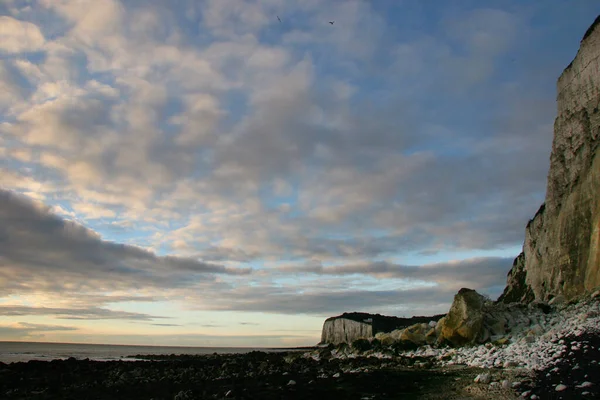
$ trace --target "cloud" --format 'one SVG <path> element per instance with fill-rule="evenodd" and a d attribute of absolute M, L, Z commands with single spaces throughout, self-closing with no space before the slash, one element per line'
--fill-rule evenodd
<path fill-rule="evenodd" d="M 468 258 L 475 252 L 507 255 L 522 243 L 525 223 L 543 200 L 554 118 L 556 76 L 571 59 L 581 38 L 580 25 L 598 6 L 540 8 L 513 3 L 482 7 L 474 3 L 431 8 L 389 2 L 244 0 L 187 1 L 171 6 L 158 2 L 44 0 L 34 4 L 17 1 L 5 6 L 0 45 L 0 153 L 3 190 L 0 194 L 0 287 L 7 296 L 38 296 L 36 306 L 71 310 L 109 310 L 115 302 L 167 301 L 183 308 L 318 314 L 344 312 L 350 308 L 400 312 L 410 306 L 423 312 L 447 308 L 455 288 L 465 285 L 496 293 L 511 263 L 502 258 L 469 259 L 454 263 L 407 266 L 393 260 Z M 406 290 L 425 283 L 435 288 Z"/>
<path fill-rule="evenodd" d="M 138 247 L 105 241 L 95 232 L 75 222 L 64 220 L 53 213 L 48 207 L 33 202 L 3 189 L 0 193 L 0 222 L 0 252 L 5 267 L 0 273 L 3 289 L 10 291 L 46 290 L 54 292 L 75 287 L 80 291 L 93 290 L 127 290 L 133 287 L 166 288 L 192 285 L 198 281 L 214 281 L 214 274 L 247 275 L 252 271 L 247 268 L 231 268 L 216 264 L 171 256 L 160 256 Z"/>
<path fill-rule="evenodd" d="M 96 307 L 84 308 L 67 308 L 45 307 L 37 307 L 13 305 L 0 305 L 0 315 L 13 317 L 18 316 L 34 315 L 53 316 L 60 319 L 83 320 L 95 320 L 118 319 L 133 320 L 150 321 L 156 318 L 167 318 L 167 317 L 147 315 L 148 314 L 119 311 Z"/>
<path fill-rule="evenodd" d="M 217 299 L 208 306 L 211 310 L 222 311 L 233 311 L 260 312 L 299 315 L 318 315 L 322 316 L 333 315 L 348 311 L 383 312 L 387 311 L 394 315 L 417 312 L 427 315 L 446 312 L 453 296 L 456 292 L 452 289 L 440 288 L 424 288 L 404 290 L 361 290 L 351 289 L 338 291 L 324 290 L 299 292 L 291 289 L 272 287 L 242 288 L 229 292 L 227 298 Z"/>
<path fill-rule="evenodd" d="M 16 53 L 37 51 L 43 48 L 45 41 L 44 37 L 38 26 L 30 22 L 20 20 L 7 16 L 0 16 L 0 51 L 8 53 Z"/>
<path fill-rule="evenodd" d="M 484 291 L 504 285 L 506 278 L 506 274 L 512 263 L 512 258 L 486 257 L 417 266 L 401 265 L 383 261 L 379 262 L 369 262 L 353 265 L 317 266 L 295 267 L 280 267 L 281 272 L 305 273 L 323 275 L 368 275 L 383 279 L 398 278 L 435 282 L 442 287 L 454 290 L 466 287 Z"/>
<path fill-rule="evenodd" d="M 51 325 L 39 324 L 35 324 L 23 322 L 18 322 L 19 328 L 29 331 L 70 331 L 78 329 L 76 328 L 67 326 Z"/>
<path fill-rule="evenodd" d="M 510 12 L 479 8 L 469 13 L 476 21 L 465 26 L 448 17 L 441 28 L 453 35 L 438 38 L 427 34 L 413 35 L 394 44 L 392 70 L 370 69 L 385 58 L 382 50 L 391 46 L 384 33 L 391 28 L 376 7 L 360 2 L 333 3 L 324 9 L 315 3 L 289 6 L 274 3 L 210 2 L 203 8 L 191 7 L 184 16 L 156 5 L 139 7 L 114 1 L 91 5 L 93 13 L 65 1 L 44 4 L 67 22 L 47 47 L 48 58 L 27 73 L 35 84 L 34 104 L 22 109 L 4 129 L 24 145 L 41 149 L 34 176 L 50 177 L 81 220 L 125 219 L 164 225 L 167 220 L 179 227 L 193 222 L 192 212 L 204 213 L 227 209 L 240 216 L 188 229 L 159 234 L 163 239 L 151 246 L 165 246 L 186 255 L 206 254 L 206 261 L 235 262 L 290 255 L 297 257 L 377 256 L 416 245 L 429 252 L 439 249 L 489 249 L 518 244 L 522 235 L 522 218 L 538 205 L 525 202 L 544 190 L 540 172 L 530 176 L 514 173 L 542 160 L 546 153 L 528 145 L 528 157 L 514 156 L 514 162 L 504 163 L 507 154 L 491 143 L 484 152 L 482 142 L 498 142 L 505 132 L 488 132 L 480 138 L 450 128 L 444 118 L 444 95 L 438 103 L 410 91 L 411 84 L 432 84 L 431 90 L 442 93 L 448 81 L 463 89 L 474 72 L 463 72 L 479 63 L 492 63 L 512 45 L 521 21 Z M 201 38 L 193 45 L 183 28 L 190 15 L 205 18 L 211 39 Z M 280 41 L 263 42 L 260 33 L 273 35 L 269 14 L 299 14 L 278 33 Z M 468 86 L 482 91 L 496 71 L 490 70 Z M 372 71 L 385 87 L 374 91 L 365 90 Z M 320 23 L 323 12 L 336 15 L 339 27 Z M 312 35 L 309 41 L 285 39 L 295 31 Z M 336 65 L 340 62 L 338 75 L 323 74 L 323 67 Z M 384 231 L 382 237 L 363 238 L 367 229 Z M 279 188 L 267 197 L 260 193 L 278 181 Z M 427 76 L 405 69 L 417 63 Z M 156 35 L 144 34 L 143 23 L 151 24 Z M 331 240 L 340 230 L 351 237 Z M 455 149 L 452 156 L 445 155 L 444 145 Z M 321 58 L 322 52 L 336 53 L 336 57 Z M 531 131 L 532 119 L 519 131 Z M 282 181 L 288 186 L 287 193 L 281 191 Z M 283 197 L 288 201 L 271 209 Z M 501 229 L 489 229 L 499 222 Z"/>
<path fill-rule="evenodd" d="M 37 338 L 41 338 L 45 337 L 47 333 L 51 332 L 53 333 L 64 332 L 77 331 L 77 328 L 69 326 L 38 324 L 23 322 L 19 322 L 7 325 L 6 324 L 0 325 L 0 334 L 2 338 L 6 339 Z"/>
<path fill-rule="evenodd" d="M 30 89 L 29 88 L 26 79 L 14 64 L 6 60 L 0 60 L 0 109 L 4 110 L 8 109 L 16 103 L 24 100 L 27 96 Z"/>
<path fill-rule="evenodd" d="M 446 32 L 450 35 L 452 39 L 467 47 L 470 51 L 477 54 L 497 56 L 507 51 L 511 46 L 513 41 L 517 39 L 517 34 L 520 28 L 520 20 L 519 15 L 499 9 L 487 8 L 481 8 L 466 12 L 465 14 L 458 15 L 447 18 L 444 22 Z"/>

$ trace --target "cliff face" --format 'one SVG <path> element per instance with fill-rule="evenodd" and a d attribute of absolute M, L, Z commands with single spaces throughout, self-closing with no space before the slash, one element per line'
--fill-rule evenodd
<path fill-rule="evenodd" d="M 404 328 L 419 323 L 440 320 L 445 315 L 437 315 L 430 317 L 417 316 L 409 318 L 403 318 L 373 314 L 354 312 L 352 313 L 345 313 L 339 316 L 329 318 L 324 322 L 321 339 L 321 343 L 331 343 L 335 344 L 344 343 L 351 343 L 357 339 L 362 338 L 370 339 L 380 332 L 390 332 L 396 329 Z"/>
<path fill-rule="evenodd" d="M 507 287 L 499 300 L 505 302 L 518 301 L 529 302 L 535 299 L 547 301 L 556 296 L 562 296 L 567 300 L 600 286 L 600 158 L 597 154 L 600 140 L 600 16 L 585 34 L 576 57 L 560 76 L 557 86 L 557 116 L 554 126 L 554 135 L 545 202 L 527 226 L 523 252 L 516 260 L 508 276 Z"/>
<path fill-rule="evenodd" d="M 322 332 L 321 342 L 337 344 L 342 343 L 351 343 L 357 339 L 362 338 L 369 338 L 373 337 L 373 331 L 371 323 L 355 321 L 350 319 L 342 318 L 330 318 L 325 321 Z"/>

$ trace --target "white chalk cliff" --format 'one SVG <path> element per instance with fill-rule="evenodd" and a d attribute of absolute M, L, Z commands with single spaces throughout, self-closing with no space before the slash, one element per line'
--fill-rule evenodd
<path fill-rule="evenodd" d="M 557 90 L 557 115 L 554 126 L 554 135 L 545 202 L 527 226 L 523 252 L 515 261 L 508 277 L 507 286 L 500 300 L 506 302 L 529 302 L 534 300 L 549 301 L 556 297 L 565 300 L 570 300 L 586 292 L 590 292 L 600 285 L 600 157 L 598 151 L 600 140 L 600 16 L 585 33 L 575 58 L 558 79 Z"/>

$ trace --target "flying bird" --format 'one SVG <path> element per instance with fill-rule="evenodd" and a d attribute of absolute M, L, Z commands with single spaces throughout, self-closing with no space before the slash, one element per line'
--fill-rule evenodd
<path fill-rule="evenodd" d="M 329 21 L 330 24 L 333 25 L 335 21 Z"/>
<path fill-rule="evenodd" d="M 279 16 L 277 16 L 277 20 L 278 19 L 280 23 L 282 22 Z"/>

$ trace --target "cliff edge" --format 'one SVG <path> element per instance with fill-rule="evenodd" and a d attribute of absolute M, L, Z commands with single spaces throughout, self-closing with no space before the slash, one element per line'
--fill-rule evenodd
<path fill-rule="evenodd" d="M 507 285 L 499 301 L 504 302 L 530 302 L 535 300 L 548 301 L 558 297 L 569 300 L 600 286 L 600 158 L 598 154 L 600 133 L 600 15 L 586 32 L 580 44 L 580 48 L 575 58 L 559 77 L 557 85 L 557 115 L 554 125 L 554 134 L 545 202 L 527 226 L 523 252 L 516 258 L 507 280 Z"/>

